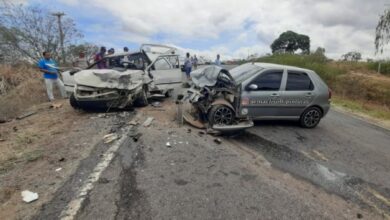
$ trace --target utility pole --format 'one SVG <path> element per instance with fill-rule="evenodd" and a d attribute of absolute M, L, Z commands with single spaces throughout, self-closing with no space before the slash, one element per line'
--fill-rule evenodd
<path fill-rule="evenodd" d="M 56 13 L 52 13 L 52 15 L 57 17 L 58 21 L 59 30 L 60 38 L 60 45 L 62 62 L 64 65 L 66 61 L 65 59 L 64 42 L 64 36 L 62 28 L 61 17 L 65 15 L 66 14 L 62 12 L 58 12 Z"/>

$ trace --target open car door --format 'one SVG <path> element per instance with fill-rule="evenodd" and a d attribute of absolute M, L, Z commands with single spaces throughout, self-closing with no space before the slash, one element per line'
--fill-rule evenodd
<path fill-rule="evenodd" d="M 165 85 L 171 84 L 182 83 L 183 81 L 184 75 L 180 67 L 179 58 L 177 55 L 167 54 L 165 55 L 161 55 L 156 58 L 152 64 L 148 66 L 148 70 L 153 77 L 154 82 L 156 86 L 162 85 L 167 84 Z"/>

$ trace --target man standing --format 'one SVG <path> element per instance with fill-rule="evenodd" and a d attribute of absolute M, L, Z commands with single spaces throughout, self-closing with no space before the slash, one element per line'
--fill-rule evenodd
<path fill-rule="evenodd" d="M 89 63 L 86 57 L 85 58 L 85 54 L 82 50 L 79 54 L 79 57 L 74 60 L 73 65 L 74 67 L 78 67 L 84 69 L 86 69 L 89 65 Z"/>
<path fill-rule="evenodd" d="M 100 52 L 95 55 L 94 61 L 98 63 L 97 64 L 98 69 L 105 69 L 107 68 L 107 64 L 106 63 L 103 59 L 105 55 L 106 49 L 105 47 L 101 47 L 100 50 Z"/>
<path fill-rule="evenodd" d="M 217 54 L 217 57 L 214 64 L 218 66 L 221 66 L 220 56 L 221 55 Z"/>
<path fill-rule="evenodd" d="M 58 72 L 57 67 L 55 62 L 52 58 L 51 60 L 51 56 L 50 52 L 45 51 L 44 53 L 43 51 L 43 58 L 38 62 L 38 66 L 40 70 L 40 71 L 44 73 L 44 79 L 47 91 L 47 94 L 50 102 L 54 100 L 53 89 L 53 84 L 57 84 L 56 85 L 59 89 L 62 97 L 66 99 L 66 94 L 64 85 L 62 81 L 58 78 Z"/>
<path fill-rule="evenodd" d="M 187 78 L 188 81 L 190 78 L 190 74 L 192 67 L 192 63 L 190 57 L 190 55 L 187 51 L 186 56 L 184 63 L 184 68 Z"/>
<path fill-rule="evenodd" d="M 195 71 L 197 69 L 198 63 L 198 59 L 195 53 L 193 60 L 193 64 Z"/>

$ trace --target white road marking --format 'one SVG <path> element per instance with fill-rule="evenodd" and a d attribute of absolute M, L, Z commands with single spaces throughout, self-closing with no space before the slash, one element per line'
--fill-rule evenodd
<path fill-rule="evenodd" d="M 60 219 L 63 220 L 73 220 L 77 214 L 82 205 L 82 204 L 90 190 L 92 190 L 96 181 L 98 181 L 102 172 L 106 169 L 114 157 L 116 152 L 124 141 L 127 139 L 127 134 L 130 129 L 126 129 L 123 133 L 123 136 L 118 141 L 114 142 L 110 148 L 104 153 L 100 162 L 96 166 L 92 172 L 86 180 L 83 185 L 80 189 L 78 193 L 76 198 L 75 198 L 67 205 L 66 209 L 61 212 Z"/>

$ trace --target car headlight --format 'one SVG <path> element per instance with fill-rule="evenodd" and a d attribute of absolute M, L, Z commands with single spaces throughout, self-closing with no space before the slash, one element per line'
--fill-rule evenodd
<path fill-rule="evenodd" d="M 248 113 L 248 109 L 247 108 L 243 108 L 241 111 L 242 116 L 243 115 L 247 115 Z"/>

